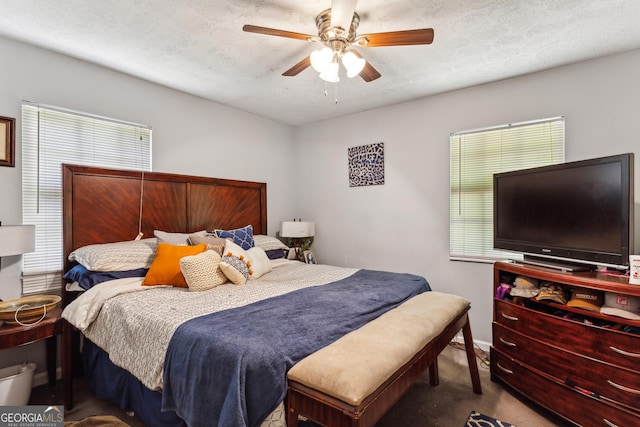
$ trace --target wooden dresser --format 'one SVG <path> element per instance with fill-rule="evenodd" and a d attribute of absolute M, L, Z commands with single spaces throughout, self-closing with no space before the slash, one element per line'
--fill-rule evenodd
<path fill-rule="evenodd" d="M 616 317 L 546 301 L 538 302 L 534 299 L 503 298 L 495 293 L 502 280 L 512 279 L 518 275 L 563 285 L 569 289 L 587 288 L 640 297 L 640 285 L 629 285 L 627 278 L 616 277 L 595 272 L 566 273 L 555 270 L 516 263 L 497 262 L 494 266 L 494 287 L 493 343 L 491 349 L 491 378 L 508 386 L 545 408 L 579 426 L 640 426 L 640 335 L 629 331 L 640 329 L 640 321 Z"/>

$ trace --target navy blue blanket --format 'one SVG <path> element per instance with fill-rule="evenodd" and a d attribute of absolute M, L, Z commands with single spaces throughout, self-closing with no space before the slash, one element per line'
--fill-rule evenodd
<path fill-rule="evenodd" d="M 392 309 L 413 296 L 430 289 L 425 279 L 416 275 L 360 270 L 350 277 L 322 286 L 310 287 L 234 309 L 222 311 L 187 321 L 176 330 L 169 344 L 164 365 L 163 410 L 173 410 L 191 426 L 243 426 L 258 427 L 286 396 L 286 371 L 303 358 Z"/>

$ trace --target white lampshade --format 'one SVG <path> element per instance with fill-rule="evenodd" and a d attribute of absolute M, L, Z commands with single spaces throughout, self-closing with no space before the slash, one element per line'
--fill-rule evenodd
<path fill-rule="evenodd" d="M 35 225 L 10 225 L 8 226 L 0 226 L 0 257 L 18 255 L 35 251 Z"/>
<path fill-rule="evenodd" d="M 280 236 L 287 238 L 298 238 L 313 237 L 315 234 L 315 223 L 306 221 L 283 221 L 280 225 Z"/>
<path fill-rule="evenodd" d="M 328 82 L 333 83 L 339 82 L 339 74 L 338 76 L 339 69 L 339 65 L 337 62 L 333 62 L 329 64 L 329 65 L 325 71 L 325 72 L 321 73 L 319 77 L 324 80 Z"/>
<path fill-rule="evenodd" d="M 332 62 L 333 58 L 333 51 L 329 47 L 325 47 L 311 53 L 310 57 L 310 61 L 313 68 L 319 73 L 324 73 Z"/>
<path fill-rule="evenodd" d="M 342 57 L 342 62 L 347 71 L 347 76 L 350 78 L 357 76 L 363 69 L 366 64 L 365 59 L 357 55 L 352 51 L 347 51 Z"/>

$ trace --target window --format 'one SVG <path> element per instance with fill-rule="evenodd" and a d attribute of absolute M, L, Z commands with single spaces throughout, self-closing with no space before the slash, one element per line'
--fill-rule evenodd
<path fill-rule="evenodd" d="M 496 173 L 560 163 L 564 161 L 564 117 L 512 124 L 490 128 L 453 133 L 450 137 L 450 259 L 472 261 L 489 262 L 512 255 L 493 249 L 493 174 Z"/>
<path fill-rule="evenodd" d="M 61 284 L 61 272 L 63 264 L 62 217 L 62 163 L 102 167 L 142 170 L 151 170 L 151 127 L 44 105 L 24 102 L 22 108 L 22 153 L 23 223 L 36 225 L 36 251 L 24 255 L 22 294 L 49 293 L 59 291 Z"/>

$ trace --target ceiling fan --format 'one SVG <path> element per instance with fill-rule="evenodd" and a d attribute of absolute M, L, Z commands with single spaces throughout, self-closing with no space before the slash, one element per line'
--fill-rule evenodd
<path fill-rule="evenodd" d="M 360 16 L 354 11 L 358 0 L 332 0 L 331 8 L 319 13 L 315 19 L 318 32 L 316 36 L 252 25 L 244 25 L 243 30 L 247 32 L 269 35 L 320 43 L 323 47 L 313 52 L 308 56 L 283 73 L 283 76 L 295 76 L 310 66 L 314 68 L 323 80 L 331 82 L 339 82 L 339 60 L 346 69 L 348 78 L 358 75 L 366 82 L 374 81 L 382 75 L 353 48 L 432 44 L 434 33 L 432 28 L 366 34 L 358 35 L 356 31 L 360 22 Z"/>

